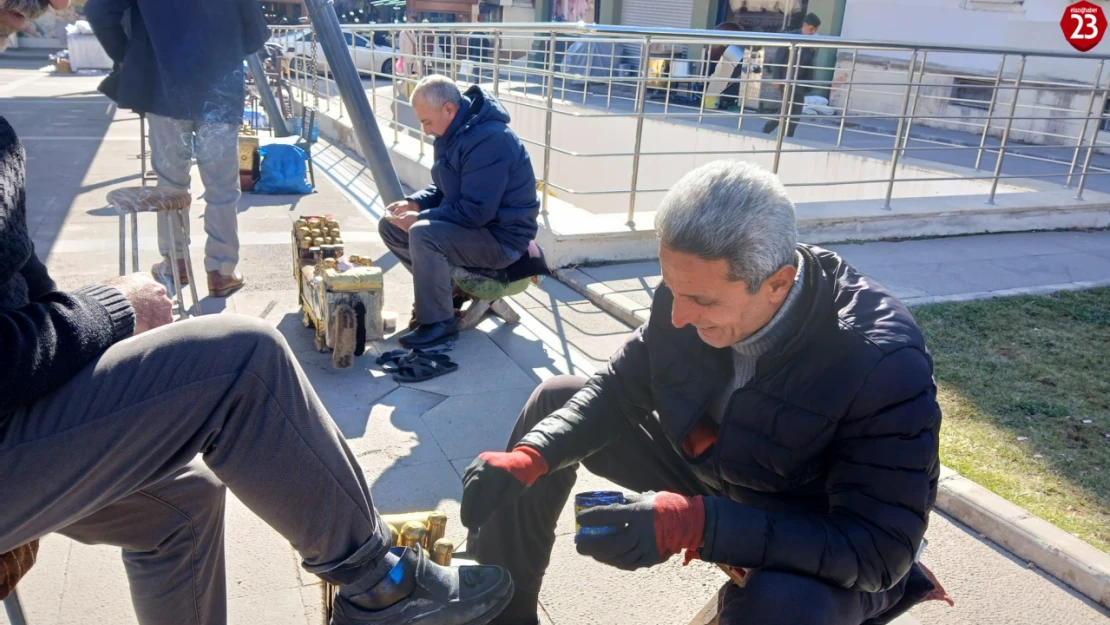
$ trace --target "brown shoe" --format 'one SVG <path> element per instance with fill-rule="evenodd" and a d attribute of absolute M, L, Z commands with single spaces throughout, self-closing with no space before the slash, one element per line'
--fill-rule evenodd
<path fill-rule="evenodd" d="M 208 271 L 207 276 L 209 295 L 213 297 L 227 297 L 242 288 L 245 284 L 245 279 L 238 271 L 228 277 L 216 271 Z"/>
<path fill-rule="evenodd" d="M 163 261 L 152 266 L 151 271 L 153 278 L 159 283 L 173 285 L 173 274 L 169 259 L 164 259 Z M 182 258 L 177 261 L 181 286 L 187 286 L 189 282 L 187 269 L 187 265 Z"/>

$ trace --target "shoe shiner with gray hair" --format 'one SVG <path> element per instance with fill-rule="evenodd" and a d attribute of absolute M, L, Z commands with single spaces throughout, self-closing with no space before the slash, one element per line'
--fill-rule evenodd
<path fill-rule="evenodd" d="M 559 377 L 543 383 L 524 406 L 505 452 L 483 452 L 463 474 L 462 522 L 476 535 L 477 561 L 505 566 L 515 579 L 515 598 L 495 623 L 534 624 L 542 577 L 550 560 L 557 518 L 571 492 L 579 463 L 624 488 L 623 502 L 578 511 L 577 551 L 625 571 L 655 566 L 680 553 L 727 567 L 735 580 L 722 589 L 720 623 L 730 625 L 810 624 L 853 625 L 888 622 L 939 588 L 916 560 L 937 493 L 940 415 L 929 355 L 912 316 L 896 297 L 830 251 L 797 242 L 794 207 L 777 177 L 757 167 L 732 160 L 707 164 L 683 177 L 664 198 L 655 220 L 664 282 L 656 291 L 650 317 L 593 378 Z"/>
<path fill-rule="evenodd" d="M 429 348 L 454 338 L 458 332 L 452 297 L 452 267 L 505 270 L 519 262 L 534 260 L 528 250 L 536 234 L 539 209 L 533 167 L 524 144 L 509 127 L 510 116 L 494 95 L 475 85 L 462 94 L 452 80 L 442 76 L 430 76 L 419 82 L 412 95 L 412 107 L 425 133 L 434 137 L 433 184 L 403 200 L 390 205 L 378 228 L 384 242 L 413 275 L 415 298 L 413 329 L 399 340 L 405 348 Z"/>

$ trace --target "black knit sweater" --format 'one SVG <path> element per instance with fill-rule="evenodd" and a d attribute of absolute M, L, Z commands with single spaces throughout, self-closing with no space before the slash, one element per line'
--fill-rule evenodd
<path fill-rule="evenodd" d="M 0 427 L 4 426 L 13 412 L 63 385 L 111 345 L 132 335 L 134 327 L 134 310 L 117 289 L 102 285 L 87 287 L 71 293 L 59 292 L 36 253 L 26 226 L 25 155 L 22 145 L 6 120 L 0 116 L 0 354 Z"/>

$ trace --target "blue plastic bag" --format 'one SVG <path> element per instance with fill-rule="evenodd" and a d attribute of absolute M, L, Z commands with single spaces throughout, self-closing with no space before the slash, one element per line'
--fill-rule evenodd
<path fill-rule="evenodd" d="M 272 144 L 259 147 L 260 162 L 260 177 L 254 187 L 254 192 L 264 194 L 310 194 L 313 190 L 306 180 L 306 152 L 299 147 L 282 144 Z"/>

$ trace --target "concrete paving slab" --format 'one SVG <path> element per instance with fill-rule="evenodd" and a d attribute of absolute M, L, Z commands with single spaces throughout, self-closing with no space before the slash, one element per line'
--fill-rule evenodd
<path fill-rule="evenodd" d="M 228 540 L 226 548 L 227 582 L 227 592 L 229 600 L 297 588 L 299 584 L 296 572 L 299 567 L 299 559 L 291 548 L 289 542 L 258 517 L 233 495 L 228 492 L 225 515 L 225 537 L 242 537 L 237 540 Z"/>
<path fill-rule="evenodd" d="M 19 586 L 20 596 L 29 623 L 57 623 L 60 619 L 70 553 L 75 542 L 56 533 L 41 538 L 38 560 Z M 7 616 L 0 610 L 0 624 L 8 625 Z"/>
<path fill-rule="evenodd" d="M 539 287 L 531 286 L 523 293 L 511 299 L 523 309 L 546 308 L 569 306 L 576 306 L 583 310 L 587 310 L 593 306 L 580 294 L 554 279 L 544 279 Z"/>
<path fill-rule="evenodd" d="M 422 382 L 403 385 L 410 388 L 450 396 L 519 388 L 532 388 L 535 382 L 527 375 L 483 333 L 471 331 L 462 333 L 456 342 L 454 348 L 449 354 L 452 360 L 458 364 L 459 368 L 456 372 Z M 382 345 L 382 349 L 392 349 L 391 342 Z"/>
<path fill-rule="evenodd" d="M 528 311 L 537 321 L 571 344 L 578 346 L 585 356 L 598 365 L 606 363 L 611 355 L 627 340 L 630 330 L 627 326 L 595 307 L 586 313 L 562 305 L 553 310 L 545 308 L 535 308 Z"/>
<path fill-rule="evenodd" d="M 685 625 L 726 580 L 726 576 L 712 565 L 697 561 L 684 568 L 677 557 L 655 567 L 634 572 L 623 572 L 578 554 L 571 535 L 557 536 L 550 564 L 540 598 L 554 625 L 641 625 L 647 623 L 669 623 Z"/>
<path fill-rule="evenodd" d="M 89 615 L 100 615 L 104 622 L 118 623 L 122 625 L 129 625 L 137 622 L 132 605 L 126 575 L 119 548 L 104 545 L 88 546 L 74 543 L 66 569 L 66 582 L 61 588 L 61 601 L 57 621 L 58 625 L 82 625 L 89 622 Z"/>
<path fill-rule="evenodd" d="M 297 589 L 273 591 L 258 595 L 229 599 L 228 604 L 228 625 L 256 625 L 260 623 L 283 623 L 313 625 L 319 624 L 323 620 L 317 617 L 309 620 L 301 594 L 301 589 Z"/>
<path fill-rule="evenodd" d="M 431 430 L 436 442 L 450 460 L 471 460 L 484 450 L 503 450 L 521 409 L 532 391 L 533 384 L 522 387 L 451 396 L 424 414 L 423 420 Z"/>
<path fill-rule="evenodd" d="M 405 412 L 377 403 L 369 406 L 359 405 L 329 409 L 329 413 L 339 426 L 352 451 L 361 460 L 366 455 L 376 455 L 392 459 L 396 467 L 444 461 L 448 457 L 436 442 L 431 430 L 418 413 Z"/>
<path fill-rule="evenodd" d="M 585 267 L 579 267 L 579 269 L 596 280 L 606 282 L 613 290 L 618 292 L 642 290 L 654 290 L 662 280 L 658 261 L 646 261 L 642 262 Z"/>

